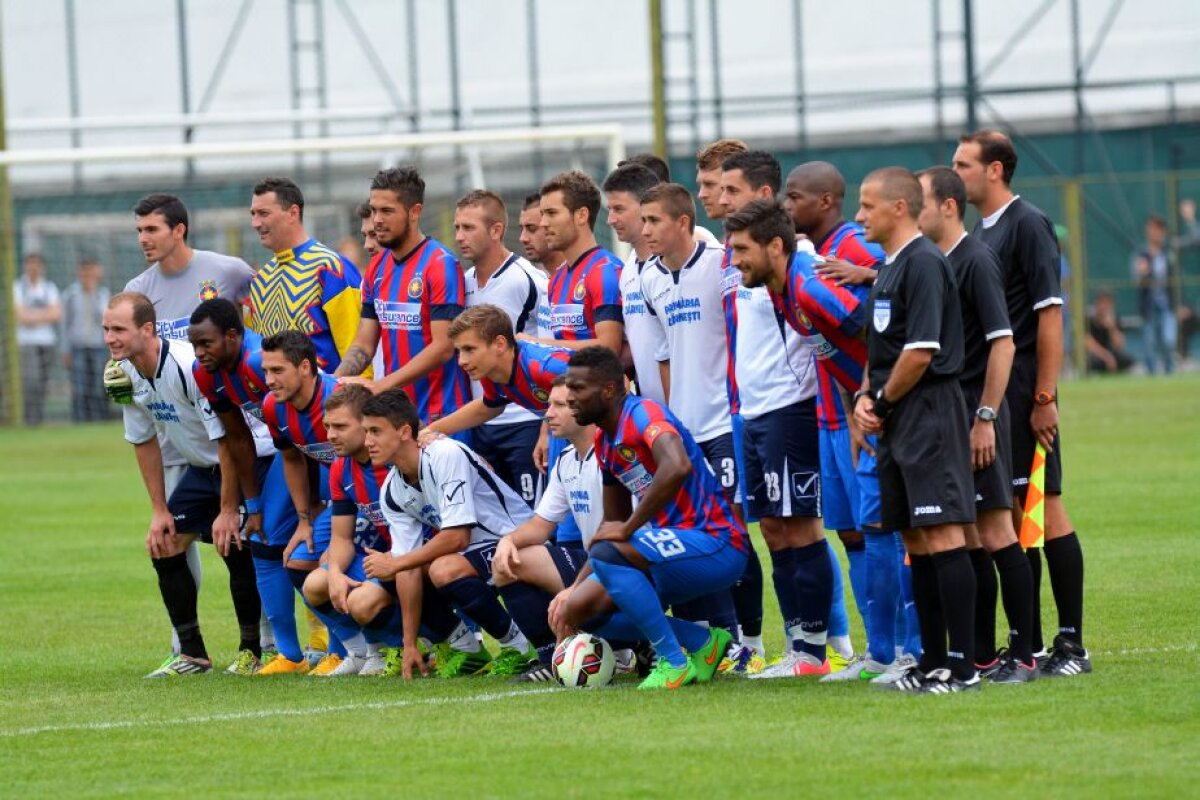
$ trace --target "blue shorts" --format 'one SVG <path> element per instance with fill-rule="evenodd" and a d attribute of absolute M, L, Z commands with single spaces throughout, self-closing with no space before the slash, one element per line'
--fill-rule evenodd
<path fill-rule="evenodd" d="M 582 534 L 572 515 L 568 515 L 568 517 L 558 524 L 553 537 L 554 542 L 574 547 L 582 547 Z M 553 469 L 558 458 L 569 444 L 566 440 L 550 435 L 548 442 L 548 469 Z"/>
<path fill-rule="evenodd" d="M 744 443 L 746 474 L 744 489 L 746 508 L 757 517 L 819 517 L 821 500 L 820 457 L 815 410 L 815 400 L 809 399 L 744 421 Z"/>
<path fill-rule="evenodd" d="M 542 475 L 534 466 L 533 455 L 540 433 L 542 423 L 538 419 L 509 424 L 485 424 L 474 429 L 472 449 L 489 463 L 498 476 L 532 507 L 536 505 L 542 491 Z"/>
<path fill-rule="evenodd" d="M 857 530 L 860 507 L 859 482 L 851 457 L 851 436 L 848 428 L 844 427 L 837 430 L 819 429 L 822 494 L 822 514 L 826 529 L 837 531 Z"/>
<path fill-rule="evenodd" d="M 259 458 L 259 463 L 267 462 L 266 472 L 259 472 L 258 479 L 263 510 L 263 526 L 268 546 L 285 547 L 298 526 L 298 517 L 285 479 L 282 454 L 277 453 L 268 459 Z"/>
<path fill-rule="evenodd" d="M 313 541 L 314 549 L 310 550 L 306 542 L 302 542 L 292 553 L 289 560 L 318 562 L 328 548 L 331 538 L 332 509 L 328 507 L 313 521 Z"/>
<path fill-rule="evenodd" d="M 493 540 L 480 544 L 474 545 L 469 549 L 461 553 L 475 570 L 478 576 L 491 584 L 492 580 L 492 563 L 499 540 Z"/>
<path fill-rule="evenodd" d="M 372 583 L 384 589 L 392 596 L 396 597 L 396 590 L 395 581 L 382 582 L 375 578 L 370 578 L 366 576 L 364 565 L 364 555 L 360 552 L 355 552 L 351 562 L 343 569 L 343 573 L 352 580 L 363 583 Z M 328 570 L 328 564 L 323 562 L 319 568 Z"/>
<path fill-rule="evenodd" d="M 743 575 L 748 554 L 737 549 L 720 537 L 695 529 L 643 527 L 633 534 L 630 542 L 650 564 L 650 575 L 657 593 L 664 603 L 670 605 L 681 603 L 730 587 Z"/>
<path fill-rule="evenodd" d="M 220 466 L 202 467 L 188 465 L 168 498 L 168 508 L 174 520 L 175 529 L 178 534 L 195 535 L 208 544 L 212 542 L 212 525 L 220 511 L 221 485 Z"/>
<path fill-rule="evenodd" d="M 737 466 L 737 461 L 733 435 L 731 431 L 698 444 L 727 498 L 730 503 L 741 503 L 742 495 Z"/>
<path fill-rule="evenodd" d="M 876 456 L 860 450 L 856 472 L 859 488 L 859 501 L 857 518 L 860 530 L 865 527 L 879 528 L 881 521 L 881 503 Z M 878 449 L 878 438 L 870 434 L 867 438 L 868 444 L 874 449 Z"/>
<path fill-rule="evenodd" d="M 739 486 L 742 487 L 743 497 L 749 484 L 747 476 L 747 468 L 744 433 L 745 421 L 740 413 L 732 413 L 731 417 L 732 431 L 735 459 Z M 749 523 L 758 521 L 759 517 L 748 505 L 743 508 L 744 522 Z"/>

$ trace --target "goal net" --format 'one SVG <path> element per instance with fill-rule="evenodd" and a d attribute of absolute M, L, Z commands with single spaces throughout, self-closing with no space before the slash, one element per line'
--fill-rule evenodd
<path fill-rule="evenodd" d="M 147 266 L 138 245 L 132 208 L 146 194 L 162 192 L 179 196 L 190 210 L 189 242 L 193 247 L 237 255 L 255 268 L 270 257 L 250 228 L 249 208 L 253 185 L 267 176 L 284 176 L 297 182 L 304 194 L 306 231 L 365 267 L 356 207 L 367 199 L 370 180 L 380 168 L 406 164 L 418 167 L 427 185 L 422 227 L 425 232 L 452 247 L 454 202 L 473 188 L 487 188 L 501 194 L 509 208 L 508 247 L 519 252 L 517 220 L 525 198 L 553 174 L 568 169 L 583 169 L 599 183 L 625 154 L 620 125 L 593 125 L 435 133 L 65 149 L 0 151 L 0 174 L 7 170 L 8 200 L 0 177 L 0 423 L 31 421 L 65 422 L 80 415 L 72 405 L 73 382 L 81 385 L 91 378 L 78 374 L 69 355 L 84 326 L 72 319 L 37 327 L 13 305 L 24 287 L 27 310 L 54 292 L 33 290 L 22 278 L 29 256 L 41 255 L 45 282 L 55 287 L 61 303 L 69 291 L 78 298 L 81 262 L 98 262 L 102 286 L 115 293 Z M 617 244 L 602 224 L 596 234 L 603 244 Z M 94 344 L 103 344 L 97 319 Z M 50 346 L 30 344 L 50 340 Z"/>

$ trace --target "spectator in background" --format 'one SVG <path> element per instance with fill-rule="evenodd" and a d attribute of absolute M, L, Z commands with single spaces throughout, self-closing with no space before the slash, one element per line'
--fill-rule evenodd
<path fill-rule="evenodd" d="M 1132 255 L 1132 273 L 1138 289 L 1139 310 L 1143 318 L 1143 358 L 1148 372 L 1153 374 L 1161 360 L 1164 373 L 1173 372 L 1177 330 L 1170 280 L 1170 264 L 1166 248 L 1167 226 L 1163 217 L 1149 216 L 1145 223 L 1145 244 Z"/>
<path fill-rule="evenodd" d="M 1195 308 L 1187 297 L 1180 297 L 1177 308 L 1179 357 L 1184 363 L 1188 360 L 1190 352 L 1190 340 L 1200 328 L 1200 319 Z M 1181 233 L 1175 243 L 1179 249 L 1200 248 L 1200 225 L 1197 221 L 1197 205 L 1194 199 L 1186 198 L 1180 202 L 1179 211 L 1181 222 Z M 1188 262 L 1184 261 L 1180 263 L 1182 270 L 1186 275 Z M 1196 265 L 1194 259 L 1189 266 Z"/>
<path fill-rule="evenodd" d="M 25 256 L 23 274 L 14 286 L 14 301 L 17 325 L 17 343 L 19 348 L 24 400 L 24 417 L 27 425 L 37 425 L 43 423 L 46 389 L 57 343 L 56 326 L 62 315 L 58 288 L 44 277 L 45 261 L 39 253 L 31 253 Z"/>
<path fill-rule="evenodd" d="M 1132 364 L 1133 359 L 1125 352 L 1125 337 L 1119 326 L 1112 293 L 1108 291 L 1099 291 L 1095 298 L 1093 308 L 1088 317 L 1086 345 L 1087 351 L 1088 371 L 1092 373 L 1116 373 L 1125 372 Z"/>
<path fill-rule="evenodd" d="M 102 283 L 104 271 L 101 263 L 93 259 L 83 259 L 77 268 L 77 279 L 63 294 L 61 332 L 64 365 L 71 378 L 71 415 L 74 422 L 100 421 L 108 418 L 110 405 L 105 395 L 102 376 L 110 354 L 103 340 L 102 318 L 111 293 Z"/>

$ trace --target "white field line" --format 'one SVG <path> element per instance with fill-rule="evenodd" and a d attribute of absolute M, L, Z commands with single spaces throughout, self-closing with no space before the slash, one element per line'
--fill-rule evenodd
<path fill-rule="evenodd" d="M 291 709 L 267 709 L 156 720 L 123 720 L 38 726 L 0 731 L 0 738 L 11 738 L 49 733 L 81 731 L 101 731 L 162 726 L 202 724 L 216 722 L 285 717 L 299 717 L 348 711 L 383 710 L 408 707 L 452 705 L 491 702 L 558 691 L 558 688 L 547 688 L 498 692 L 469 696 L 412 700 L 380 701 Z M 1176 652 L 1194 652 L 1197 648 L 1196 642 L 1162 647 L 1132 648 L 1092 652 L 1093 656 L 1105 657 L 1162 654 Z"/>
<path fill-rule="evenodd" d="M 405 700 L 364 702 L 301 708 L 284 708 L 190 716 L 181 718 L 152 720 L 139 719 L 37 726 L 0 731 L 0 738 L 11 738 L 48 733 L 83 731 L 102 731 L 162 726 L 191 725 L 217 722 L 284 717 L 299 717 L 351 711 L 375 711 L 409 707 L 453 705 L 492 702 L 520 697 L 539 695 L 562 690 L 554 688 L 547 688 L 486 693 L 478 695 Z"/>

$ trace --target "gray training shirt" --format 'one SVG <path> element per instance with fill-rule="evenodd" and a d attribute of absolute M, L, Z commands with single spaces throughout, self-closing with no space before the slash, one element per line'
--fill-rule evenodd
<path fill-rule="evenodd" d="M 139 292 L 148 296 L 155 308 L 157 319 L 156 332 L 167 339 L 186 340 L 190 315 L 202 301 L 223 296 L 239 305 L 247 295 L 254 272 L 244 261 L 239 258 L 210 251 L 194 250 L 192 259 L 181 273 L 174 275 L 165 275 L 156 263 L 128 282 L 124 291 Z"/>

